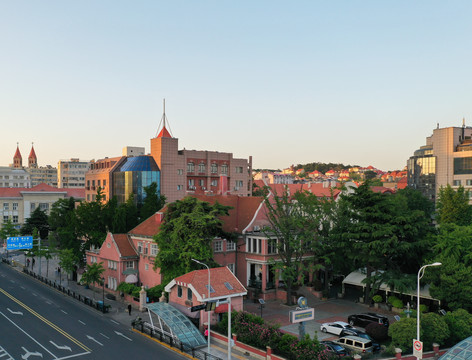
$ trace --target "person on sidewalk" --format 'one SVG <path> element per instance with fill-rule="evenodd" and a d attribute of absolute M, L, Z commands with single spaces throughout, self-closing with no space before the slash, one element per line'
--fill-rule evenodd
<path fill-rule="evenodd" d="M 35 258 L 33 258 L 32 261 L 32 269 L 34 267 L 35 263 Z"/>
<path fill-rule="evenodd" d="M 131 304 L 128 304 L 128 308 L 127 306 L 129 314 L 131 317 L 131 312 L 132 308 Z"/>
<path fill-rule="evenodd" d="M 30 263 L 30 259 L 27 259 L 27 266 L 29 269 Z"/>
<path fill-rule="evenodd" d="M 206 340 L 208 340 L 208 336 L 209 332 L 208 333 L 208 328 L 206 327 L 204 331 L 204 336 Z"/>

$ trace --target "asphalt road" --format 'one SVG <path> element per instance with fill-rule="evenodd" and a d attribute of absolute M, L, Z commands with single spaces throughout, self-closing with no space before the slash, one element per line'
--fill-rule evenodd
<path fill-rule="evenodd" d="M 0 262 L 0 360 L 68 359 L 72 358 L 81 359 L 163 359 L 183 359 L 186 358 L 149 339 L 133 332 L 130 327 L 126 327 L 94 310 L 61 293 L 42 284 L 27 276 L 12 269 L 6 265 Z"/>

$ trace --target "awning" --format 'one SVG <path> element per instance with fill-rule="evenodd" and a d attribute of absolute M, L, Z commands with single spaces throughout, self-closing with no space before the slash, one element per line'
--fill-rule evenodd
<path fill-rule="evenodd" d="M 139 272 L 138 269 L 129 268 L 123 271 L 124 276 L 125 275 L 136 274 Z"/>
<path fill-rule="evenodd" d="M 189 307 L 187 307 L 183 305 L 172 302 L 169 302 L 169 304 L 177 309 L 181 312 L 188 317 L 193 318 L 200 318 L 200 311 L 196 311 L 194 312 L 190 311 Z"/>
<path fill-rule="evenodd" d="M 228 304 L 226 303 L 227 304 L 222 304 L 216 307 L 215 312 L 216 313 L 224 313 L 228 312 Z M 235 309 L 233 308 L 235 307 L 231 306 L 231 310 Z"/>
<path fill-rule="evenodd" d="M 132 274 L 131 275 L 127 275 L 125 279 L 125 282 L 131 284 L 137 283 L 138 281 L 138 279 L 136 275 Z"/>

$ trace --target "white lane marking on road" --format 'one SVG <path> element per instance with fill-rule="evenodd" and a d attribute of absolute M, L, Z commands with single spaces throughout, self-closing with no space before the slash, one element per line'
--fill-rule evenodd
<path fill-rule="evenodd" d="M 14 360 L 14 359 L 4 348 L 0 347 L 0 358 L 2 358 L 2 360 Z M 5 358 L 5 356 L 8 356 L 8 358 Z"/>
<path fill-rule="evenodd" d="M 33 296 L 37 297 L 38 295 L 35 293 L 33 293 Z"/>
<path fill-rule="evenodd" d="M 120 323 L 110 319 L 110 321 L 118 325 L 120 325 Z"/>
<path fill-rule="evenodd" d="M 56 360 L 62 360 L 78 357 L 83 356 L 91 353 L 89 352 L 86 352 L 82 353 L 70 355 L 63 357 L 55 359 Z"/>
<path fill-rule="evenodd" d="M 52 341 L 49 342 L 57 348 L 61 350 L 68 350 L 72 352 L 72 351 L 71 347 L 67 346 L 68 345 L 60 346 L 56 344 Z"/>
<path fill-rule="evenodd" d="M 27 350 L 26 348 L 22 347 L 22 350 L 25 351 L 25 354 L 20 357 L 24 360 L 25 360 L 29 358 L 31 356 L 38 356 L 42 358 L 44 358 L 43 357 L 42 353 L 36 352 L 34 352 L 34 353 Z"/>
<path fill-rule="evenodd" d="M 62 312 L 67 315 L 68 313 L 65 311 L 61 309 L 61 313 Z"/>
<path fill-rule="evenodd" d="M 88 339 L 93 341 L 100 345 L 101 346 L 102 346 L 104 345 L 91 336 L 87 335 L 87 337 Z"/>
<path fill-rule="evenodd" d="M 131 341 L 133 340 L 123 334 L 119 332 L 115 331 L 114 331 L 117 335 L 121 336 L 129 340 L 130 341 Z"/>
<path fill-rule="evenodd" d="M 78 320 L 81 324 L 86 325 L 85 323 L 80 320 Z"/>
<path fill-rule="evenodd" d="M 11 283 L 15 283 L 15 281 L 14 280 L 10 280 Z"/>
<path fill-rule="evenodd" d="M 9 308 L 6 309 L 11 313 L 15 315 L 23 315 L 23 312 L 19 311 L 14 311 Z"/>
<path fill-rule="evenodd" d="M 26 290 L 26 288 L 22 286 L 20 288 L 24 290 Z"/>
<path fill-rule="evenodd" d="M 101 335 L 107 339 L 111 339 L 109 337 L 102 333 L 99 334 Z"/>
<path fill-rule="evenodd" d="M 45 302 L 49 305 L 53 304 L 51 302 L 47 301 Z"/>
<path fill-rule="evenodd" d="M 30 335 L 18 325 L 4 314 L 4 313 L 0 311 L 0 315 L 1 315 L 7 319 L 9 321 L 17 328 L 38 345 L 42 348 L 48 353 L 55 359 L 58 358 L 40 343 Z"/>

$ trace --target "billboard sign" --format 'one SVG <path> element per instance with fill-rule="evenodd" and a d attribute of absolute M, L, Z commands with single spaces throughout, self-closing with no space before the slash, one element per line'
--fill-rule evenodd
<path fill-rule="evenodd" d="M 33 237 L 31 236 L 21 236 L 17 237 L 8 237 L 7 240 L 7 250 L 31 249 L 33 248 Z"/>
<path fill-rule="evenodd" d="M 289 316 L 290 314 L 290 322 L 293 323 L 297 323 L 305 321 L 314 320 L 314 308 L 305 308 L 307 309 L 300 310 L 290 311 Z"/>

